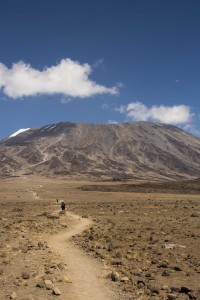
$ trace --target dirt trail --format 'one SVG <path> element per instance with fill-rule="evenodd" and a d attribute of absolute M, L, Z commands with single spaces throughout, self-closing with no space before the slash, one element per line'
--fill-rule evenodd
<path fill-rule="evenodd" d="M 70 300 L 79 300 L 77 299 L 86 300 L 104 300 L 117 299 L 113 291 L 109 288 L 108 283 L 102 276 L 103 272 L 102 266 L 87 255 L 72 243 L 74 242 L 69 239 L 73 236 L 81 233 L 92 224 L 91 220 L 83 218 L 68 212 L 65 216 L 72 219 L 72 223 L 75 223 L 70 229 L 63 233 L 54 236 L 50 238 L 48 242 L 50 247 L 58 254 L 59 254 L 64 261 L 67 265 L 70 276 L 72 283 L 69 288 L 72 289 Z"/>

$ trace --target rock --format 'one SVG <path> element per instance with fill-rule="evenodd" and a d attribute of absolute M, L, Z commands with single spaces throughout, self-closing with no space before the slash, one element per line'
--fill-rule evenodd
<path fill-rule="evenodd" d="M 61 291 L 56 287 L 55 287 L 52 292 L 52 294 L 57 296 L 61 295 Z"/>
<path fill-rule="evenodd" d="M 174 266 L 173 270 L 174 269 L 176 271 L 181 271 L 182 269 L 178 266 Z"/>
<path fill-rule="evenodd" d="M 187 294 L 188 293 L 192 291 L 191 289 L 185 286 L 182 286 L 181 289 L 181 291 L 179 292 Z"/>
<path fill-rule="evenodd" d="M 157 264 L 158 263 L 158 259 L 154 258 L 153 258 L 151 262 L 153 264 Z"/>
<path fill-rule="evenodd" d="M 145 286 L 145 280 L 141 277 L 140 276 L 137 280 L 138 285 L 139 283 L 143 283 Z"/>
<path fill-rule="evenodd" d="M 130 280 L 129 279 L 127 276 L 123 276 L 125 277 L 122 277 L 120 281 L 122 282 L 126 282 Z"/>
<path fill-rule="evenodd" d="M 118 272 L 114 271 L 111 273 L 111 280 L 115 282 L 119 280 L 120 278 L 120 276 Z"/>
<path fill-rule="evenodd" d="M 165 291 L 169 290 L 169 286 L 168 285 L 164 285 L 160 288 L 163 290 L 167 290 Z"/>
<path fill-rule="evenodd" d="M 190 292 L 187 294 L 189 297 L 189 299 L 194 299 L 195 300 L 200 298 L 196 298 L 198 297 L 192 292 Z"/>
<path fill-rule="evenodd" d="M 45 286 L 47 290 L 53 290 L 53 286 L 54 288 L 53 283 L 51 280 L 46 279 L 44 282 Z"/>
<path fill-rule="evenodd" d="M 177 294 L 173 293 L 171 293 L 167 295 L 167 299 L 169 300 L 173 300 L 177 298 Z"/>
<path fill-rule="evenodd" d="M 159 265 L 160 268 L 168 268 L 168 263 L 166 262 L 161 262 Z"/>
<path fill-rule="evenodd" d="M 166 269 L 164 272 L 163 270 L 162 276 L 169 276 L 170 275 L 168 271 Z"/>
<path fill-rule="evenodd" d="M 182 288 L 176 287 L 171 287 L 171 291 L 174 292 L 180 293 L 181 289 Z"/>
<path fill-rule="evenodd" d="M 91 233 L 88 238 L 90 239 L 88 240 L 94 240 L 94 237 Z"/>
<path fill-rule="evenodd" d="M 144 279 L 141 277 L 140 276 L 137 280 L 137 284 L 139 289 L 143 288 L 146 284 Z"/>
<path fill-rule="evenodd" d="M 189 296 L 186 294 L 179 294 L 177 299 L 180 300 L 189 300 Z"/>
<path fill-rule="evenodd" d="M 27 272 L 23 272 L 22 274 L 22 278 L 26 280 L 30 278 L 30 276 Z"/>
<path fill-rule="evenodd" d="M 60 263 L 56 266 L 61 270 L 64 270 L 66 268 L 64 264 Z"/>
<path fill-rule="evenodd" d="M 17 299 L 17 295 L 16 292 L 12 292 L 11 296 L 10 294 L 10 299 Z"/>
<path fill-rule="evenodd" d="M 63 278 L 64 282 L 68 283 L 72 283 L 72 282 L 69 276 L 65 275 Z"/>
<path fill-rule="evenodd" d="M 142 271 L 143 270 L 139 269 L 133 272 L 134 277 L 135 276 L 141 276 L 142 275 Z"/>
<path fill-rule="evenodd" d="M 42 280 L 40 283 L 39 281 L 36 285 L 36 287 L 40 288 L 44 288 L 45 286 L 45 284 Z"/>
<path fill-rule="evenodd" d="M 200 215 L 196 212 L 194 212 L 189 216 L 194 217 L 199 217 Z"/>
<path fill-rule="evenodd" d="M 38 244 L 38 248 L 42 248 L 44 246 L 43 242 L 39 241 Z"/>
<path fill-rule="evenodd" d="M 147 288 L 154 294 L 159 294 L 159 289 L 156 287 L 152 285 L 148 285 Z"/>

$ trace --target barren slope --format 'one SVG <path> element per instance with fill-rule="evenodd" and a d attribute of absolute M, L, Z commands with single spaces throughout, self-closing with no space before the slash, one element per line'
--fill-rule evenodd
<path fill-rule="evenodd" d="M 8 138 L 0 142 L 0 174 L 9 176 L 25 174 L 56 175 L 60 175 L 94 177 L 105 179 L 111 178 L 130 179 L 152 179 L 159 178 L 163 179 L 172 178 L 176 179 L 200 177 L 200 140 L 173 126 L 162 124 L 156 124 L 145 122 L 138 122 L 136 123 L 110 124 L 105 125 L 85 124 L 62 123 L 45 126 L 38 129 L 31 129 L 16 136 L 17 137 Z"/>

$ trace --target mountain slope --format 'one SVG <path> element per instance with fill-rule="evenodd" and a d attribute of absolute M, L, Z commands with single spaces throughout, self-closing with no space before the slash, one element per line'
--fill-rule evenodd
<path fill-rule="evenodd" d="M 93 124 L 76 124 L 67 122 L 49 125 L 36 129 L 31 129 L 23 132 L 13 137 L 10 137 L 0 142 L 0 176 L 9 176 L 25 174 L 38 174 L 47 176 L 58 175 L 111 178 L 146 178 L 150 179 L 157 178 L 174 178 L 176 179 L 198 177 L 200 176 L 200 139 L 196 138 L 180 129 L 170 125 L 143 122 L 99 125 Z"/>

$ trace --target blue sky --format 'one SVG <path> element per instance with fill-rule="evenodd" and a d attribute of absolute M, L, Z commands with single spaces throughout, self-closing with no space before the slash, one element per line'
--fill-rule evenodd
<path fill-rule="evenodd" d="M 73 122 L 96 123 L 128 122 L 142 120 L 147 121 L 168 123 L 182 128 L 195 135 L 200 137 L 200 17 L 200 1 L 190 0 L 126 0 L 122 1 L 112 0 L 53 0 L 28 0 L 6 1 L 0 0 L 0 140 L 22 128 L 38 127 L 53 123 L 69 121 Z"/>

